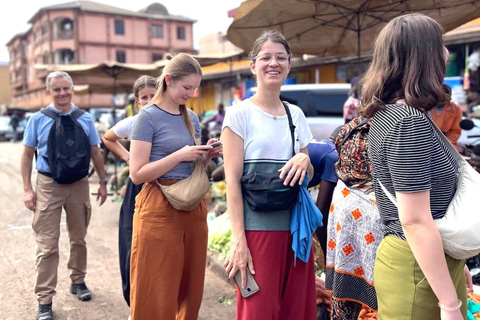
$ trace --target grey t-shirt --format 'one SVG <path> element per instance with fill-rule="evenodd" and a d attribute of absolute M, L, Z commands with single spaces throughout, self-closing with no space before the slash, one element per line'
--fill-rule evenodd
<path fill-rule="evenodd" d="M 132 140 L 139 140 L 152 143 L 150 158 L 151 162 L 161 159 L 173 153 L 187 145 L 194 145 L 195 143 L 190 134 L 180 114 L 171 114 L 161 109 L 155 105 L 151 105 L 142 109 L 138 115 L 138 119 L 135 121 L 132 134 Z M 191 175 L 193 168 L 193 162 L 181 162 L 161 177 L 161 179 L 184 179 Z M 192 111 L 188 109 L 190 120 L 195 130 L 195 137 L 198 138 L 202 135 L 198 116 Z M 153 180 L 160 177 L 152 177 Z"/>

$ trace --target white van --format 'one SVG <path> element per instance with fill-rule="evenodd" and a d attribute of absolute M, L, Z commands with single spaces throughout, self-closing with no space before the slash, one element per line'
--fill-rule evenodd
<path fill-rule="evenodd" d="M 300 107 L 305 114 L 312 133 L 315 140 L 327 139 L 336 127 L 344 125 L 343 112 L 343 106 L 348 97 L 348 93 L 350 89 L 350 84 L 294 84 L 292 85 L 283 85 L 281 88 L 280 98 L 284 101 L 294 104 Z M 250 89 L 252 93 L 256 92 L 258 88 L 255 87 Z"/>

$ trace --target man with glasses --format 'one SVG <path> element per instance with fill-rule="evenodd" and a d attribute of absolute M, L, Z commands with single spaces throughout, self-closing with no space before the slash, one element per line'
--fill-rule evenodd
<path fill-rule="evenodd" d="M 56 142 L 61 141 L 58 137 L 58 125 L 64 126 L 66 120 L 74 121 L 77 126 L 77 132 L 83 128 L 85 135 L 68 136 L 67 144 L 71 147 L 76 147 L 81 139 L 89 149 L 84 151 L 90 154 L 100 181 L 97 199 L 101 206 L 104 202 L 107 195 L 104 165 L 102 155 L 98 147 L 100 140 L 90 113 L 80 111 L 72 102 L 73 94 L 73 83 L 71 78 L 67 73 L 59 71 L 50 73 L 46 79 L 47 90 L 52 99 L 52 104 L 31 116 L 26 128 L 23 141 L 24 147 L 21 162 L 21 170 L 23 181 L 25 206 L 33 212 L 33 218 L 32 227 L 35 233 L 36 247 L 36 275 L 35 292 L 39 305 L 37 320 L 49 320 L 53 319 L 52 308 L 52 299 L 56 292 L 57 274 L 59 259 L 59 252 L 58 245 L 60 234 L 60 225 L 62 209 L 66 211 L 66 221 L 70 244 L 70 252 L 68 260 L 71 281 L 70 292 L 77 295 L 79 300 L 86 301 L 91 300 L 91 293 L 85 284 L 85 280 L 87 261 L 87 252 L 85 238 L 90 218 L 91 210 L 88 176 L 84 176 L 71 183 L 59 183 L 54 180 L 55 176 L 51 169 L 52 159 L 48 159 L 47 142 L 50 147 L 51 126 L 57 125 Z M 38 172 L 35 191 L 31 184 L 32 162 L 35 152 L 37 148 L 36 167 Z M 63 131 L 68 131 L 66 126 Z"/>

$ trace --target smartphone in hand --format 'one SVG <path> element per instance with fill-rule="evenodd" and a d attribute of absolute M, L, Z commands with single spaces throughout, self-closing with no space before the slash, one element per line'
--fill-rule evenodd
<path fill-rule="evenodd" d="M 241 273 L 239 269 L 234 276 L 234 280 L 237 286 L 238 290 L 240 290 L 240 292 L 243 298 L 246 298 L 258 292 L 259 288 L 255 280 L 248 267 L 246 269 L 246 273 L 247 279 L 245 288 L 242 288 L 242 284 Z"/>
<path fill-rule="evenodd" d="M 209 145 L 214 148 L 221 145 L 222 143 L 220 141 L 216 141 L 218 142 L 215 142 L 212 144 Z"/>

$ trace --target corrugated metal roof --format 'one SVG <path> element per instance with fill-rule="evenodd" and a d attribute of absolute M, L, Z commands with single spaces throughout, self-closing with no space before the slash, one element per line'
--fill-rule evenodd
<path fill-rule="evenodd" d="M 189 22 L 196 22 L 195 20 L 185 17 L 177 15 L 164 15 L 152 14 L 137 12 L 113 6 L 103 4 L 91 1 L 74 1 L 61 4 L 43 7 L 37 11 L 33 17 L 27 22 L 32 23 L 44 12 L 47 11 L 67 9 L 78 9 L 82 11 L 93 12 L 108 14 L 122 15 L 129 16 L 157 18 L 158 19 L 173 20 Z"/>
<path fill-rule="evenodd" d="M 20 33 L 18 33 L 11 38 L 6 44 L 6 46 L 8 46 L 17 38 L 26 37 L 31 30 L 33 28 L 29 27 L 27 31 Z"/>
<path fill-rule="evenodd" d="M 450 45 L 466 43 L 472 42 L 476 42 L 480 41 L 480 17 L 448 32 L 444 36 L 444 41 L 445 45 Z"/>

